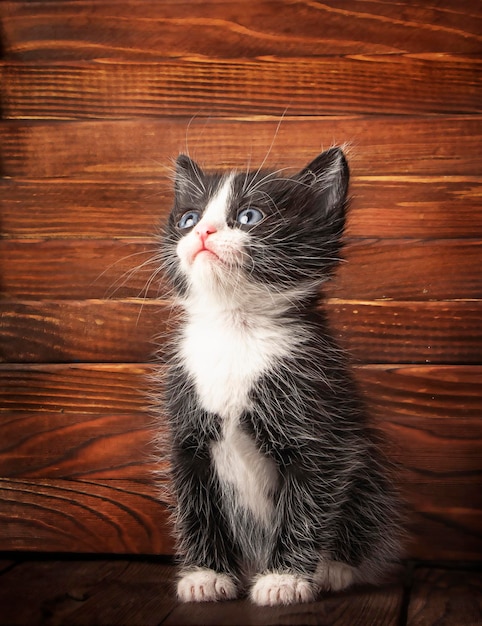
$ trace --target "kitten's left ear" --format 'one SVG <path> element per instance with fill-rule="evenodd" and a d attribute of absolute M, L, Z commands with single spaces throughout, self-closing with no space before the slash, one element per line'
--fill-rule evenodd
<path fill-rule="evenodd" d="M 189 191 L 198 190 L 204 186 L 204 173 L 199 165 L 189 157 L 181 153 L 176 159 L 175 178 L 175 191 L 177 194 L 188 193 Z"/>
<path fill-rule="evenodd" d="M 318 156 L 307 166 L 296 175 L 295 179 L 311 188 L 324 197 L 326 208 L 328 212 L 331 208 L 338 207 L 344 204 L 348 188 L 349 178 L 349 171 L 348 164 L 342 149 L 338 147 L 335 147 L 325 151 Z"/>

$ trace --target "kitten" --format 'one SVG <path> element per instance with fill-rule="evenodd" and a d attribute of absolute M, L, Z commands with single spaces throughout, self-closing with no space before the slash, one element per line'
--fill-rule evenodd
<path fill-rule="evenodd" d="M 312 601 L 320 590 L 341 590 L 356 582 L 376 582 L 399 555 L 399 509 L 395 492 L 385 475 L 343 355 L 330 336 L 323 314 L 317 306 L 318 288 L 330 277 L 338 261 L 345 218 L 349 170 L 341 148 L 326 150 L 294 177 L 281 177 L 278 172 L 206 173 L 186 155 L 177 157 L 174 206 L 169 218 L 163 242 L 165 265 L 183 310 L 183 319 L 167 378 L 167 405 L 172 441 L 172 482 L 177 501 L 176 525 L 181 572 L 177 590 L 180 601 L 210 601 L 236 598 L 248 584 L 251 600 L 260 606 Z"/>

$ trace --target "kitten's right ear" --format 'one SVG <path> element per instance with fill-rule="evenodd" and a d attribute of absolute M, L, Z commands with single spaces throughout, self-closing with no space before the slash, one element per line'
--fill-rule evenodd
<path fill-rule="evenodd" d="M 198 164 L 186 155 L 181 154 L 176 158 L 175 179 L 175 190 L 176 194 L 179 194 L 196 191 L 202 191 L 204 188 L 204 173 Z"/>

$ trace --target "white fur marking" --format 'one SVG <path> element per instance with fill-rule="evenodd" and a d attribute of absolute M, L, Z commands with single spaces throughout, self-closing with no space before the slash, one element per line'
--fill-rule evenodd
<path fill-rule="evenodd" d="M 286 605 L 303 602 L 309 602 L 314 600 L 315 594 L 313 587 L 306 579 L 292 574 L 284 573 L 269 573 L 258 578 L 250 592 L 250 597 L 255 604 L 262 606 Z"/>
<path fill-rule="evenodd" d="M 212 454 L 220 480 L 229 484 L 235 488 L 239 504 L 246 509 L 251 511 L 256 519 L 268 526 L 272 523 L 272 517 L 274 510 L 271 496 L 276 489 L 278 478 L 275 464 L 270 460 L 261 454 L 252 438 L 237 427 L 231 427 L 225 431 L 224 439 L 212 444 Z"/>
<path fill-rule="evenodd" d="M 187 573 L 179 580 L 177 588 L 177 594 L 180 601 L 185 602 L 204 602 L 234 599 L 237 595 L 236 587 L 230 576 L 223 574 L 219 574 L 210 569 L 203 569 L 199 568 Z"/>

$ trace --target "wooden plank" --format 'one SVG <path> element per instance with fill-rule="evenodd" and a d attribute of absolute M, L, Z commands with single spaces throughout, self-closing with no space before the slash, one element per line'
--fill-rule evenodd
<path fill-rule="evenodd" d="M 155 239 L 137 240 L 65 240 L 22 239 L 0 241 L 0 266 L 3 266 L 2 289 L 4 298 L 42 299 L 127 298 L 159 297 L 168 294 L 168 289 L 163 281 L 159 258 L 159 241 Z M 327 283 L 325 291 L 327 296 L 345 299 L 370 300 L 375 299 L 420 300 L 477 299 L 482 298 L 482 281 L 480 270 L 482 263 L 482 239 L 418 241 L 406 240 L 363 239 L 348 241 L 343 253 L 344 262 L 340 264 L 334 279 Z"/>
<path fill-rule="evenodd" d="M 323 624 L 323 626 L 361 626 L 365 624 L 372 626 L 398 626 L 403 594 L 401 583 L 396 583 L 375 589 L 363 588 L 355 588 L 339 594 L 324 594 L 319 600 L 307 604 L 276 607 L 258 607 L 247 601 L 240 600 L 213 604 L 209 603 L 199 604 L 194 608 L 190 605 L 178 605 L 162 624 L 168 626 L 176 626 L 221 625 L 225 626 L 242 624 L 248 626 L 280 626 L 284 624 L 304 626 L 311 624 Z"/>
<path fill-rule="evenodd" d="M 317 115 L 321 110 L 326 115 L 366 113 L 382 114 L 476 113 L 482 111 L 482 61 L 476 56 L 455 56 L 435 54 L 419 56 L 393 55 L 283 59 L 278 58 L 221 60 L 205 59 L 164 61 L 160 63 L 96 64 L 85 62 L 40 65 L 36 63 L 8 63 L 0 67 L 0 93 L 3 117 L 10 119 L 58 119 L 115 118 L 180 115 L 226 115 L 247 114 L 281 115 L 288 109 L 289 115 Z"/>
<path fill-rule="evenodd" d="M 147 554 L 152 553 L 171 553 L 173 548 L 168 522 L 168 513 L 166 507 L 161 501 L 153 485 L 131 480 L 79 481 L 56 479 L 30 480 L 0 478 L 0 496 L 2 503 L 0 514 L 0 550 L 80 552 L 123 553 Z"/>
<path fill-rule="evenodd" d="M 29 122 L 5 121 L 0 127 L 0 138 L 2 149 L 3 176 L 16 178 L 75 177 L 98 179 L 144 177 L 155 178 L 170 172 L 170 159 L 186 149 L 206 167 L 245 168 L 247 163 L 260 164 L 266 158 L 265 166 L 296 168 L 305 166 L 323 147 L 350 142 L 354 147 L 350 154 L 351 170 L 355 176 L 375 175 L 445 175 L 480 176 L 481 164 L 482 116 L 459 116 L 426 117 L 394 116 L 338 117 L 272 118 L 200 119 L 188 121 L 184 119 L 132 120 L 125 121 Z"/>
<path fill-rule="evenodd" d="M 445 626 L 476 626 L 480 625 L 482 617 L 482 573 L 478 571 L 448 570 L 422 567 L 415 570 L 408 608 L 407 626 L 424 626 L 428 624 L 438 624 Z"/>
<path fill-rule="evenodd" d="M 167 334 L 175 329 L 175 318 L 169 302 L 151 299 L 140 300 L 62 300 L 18 301 L 0 300 L 0 362 L 10 363 L 129 362 L 133 363 L 152 360 L 155 352 L 162 358 Z M 356 363 L 430 363 L 477 364 L 481 362 L 482 348 L 482 301 L 413 302 L 340 300 L 333 298 L 326 300 L 324 304 L 334 336 Z"/>
<path fill-rule="evenodd" d="M 154 476 L 154 472 L 166 468 L 166 461 L 154 462 L 155 450 L 154 441 L 162 431 L 162 425 L 154 429 L 153 418 L 148 413 L 110 414 L 94 414 L 54 413 L 44 411 L 27 413 L 0 413 L 0 432 L 2 436 L 0 447 L 0 477 L 35 479 L 55 478 L 92 481 L 99 480 L 140 480 L 149 481 Z"/>
<path fill-rule="evenodd" d="M 153 365 L 133 364 L 104 364 L 68 363 L 63 365 L 49 364 L 0 365 L 0 381 L 1 407 L 3 411 L 40 412 L 67 414 L 103 415 L 108 414 L 128 414 L 141 415 L 147 408 L 146 393 L 148 389 L 148 379 L 152 372 Z"/>
<path fill-rule="evenodd" d="M 173 201 L 172 182 L 170 177 L 163 176 L 156 180 L 66 180 L 60 179 L 14 180 L 0 179 L 0 208 L 2 219 L 2 236 L 12 238 L 33 237 L 58 238 L 62 237 L 117 238 L 148 237 L 157 232 L 165 221 Z M 482 181 L 481 177 L 433 176 L 355 177 L 351 179 L 350 194 L 352 198 L 346 232 L 349 237 L 394 238 L 445 238 L 482 237 Z"/>
<path fill-rule="evenodd" d="M 474 0 L 461 3 L 456 0 L 432 1 L 417 5 L 406 3 L 401 11 L 399 5 L 379 1 L 331 0 L 322 4 L 284 1 L 224 1 L 166 2 L 126 0 L 121 2 L 109 0 L 101 3 L 88 0 L 72 2 L 2 2 L 0 14 L 4 36 L 4 53 L 8 59 L 79 59 L 110 58 L 131 60 L 189 56 L 227 58 L 239 56 L 240 45 L 247 58 L 267 56 L 306 56 L 408 52 L 435 52 L 478 53 L 481 48 L 481 24 L 480 5 Z"/>
<path fill-rule="evenodd" d="M 156 626 L 171 612 L 176 603 L 173 593 L 174 567 L 165 564 L 132 560 L 102 560 L 88 561 L 64 560 L 32 560 L 18 564 L 16 569 L 1 577 L 0 594 L 0 603 L 2 607 L 2 623 L 10 626 L 32 624 L 68 624 L 72 626 L 104 626 L 116 624 L 142 624 L 146 626 Z M 24 600 L 28 589 L 28 603 Z"/>
<path fill-rule="evenodd" d="M 88 300 L 72 301 L 0 302 L 1 321 L 0 362 L 99 362 L 133 362 L 151 360 L 166 333 L 171 308 L 161 301 L 140 300 L 128 301 L 104 301 Z"/>

